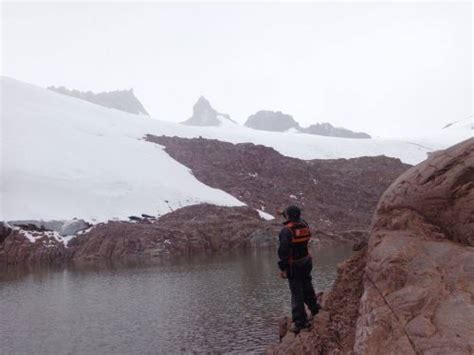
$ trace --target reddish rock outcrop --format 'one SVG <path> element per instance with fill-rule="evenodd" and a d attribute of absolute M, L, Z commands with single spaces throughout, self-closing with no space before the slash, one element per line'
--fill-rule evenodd
<path fill-rule="evenodd" d="M 146 219 L 141 222 L 111 222 L 95 226 L 90 232 L 71 241 L 69 246 L 75 250 L 73 261 L 95 260 L 146 259 L 152 257 L 169 255 L 176 256 L 183 256 L 198 253 L 209 253 L 226 251 L 250 246 L 249 238 L 256 229 L 263 227 L 263 222 L 257 212 L 247 207 L 221 207 L 205 204 L 201 204 L 182 208 L 152 221 Z"/>
<path fill-rule="evenodd" d="M 413 354 L 419 353 L 444 354 L 473 354 L 474 348 L 474 137 L 445 151 L 436 153 L 426 161 L 411 169 L 397 180 L 383 195 L 374 218 L 369 244 L 367 265 L 364 280 L 364 288 L 357 328 L 355 352 L 361 354 L 394 353 Z"/>
<path fill-rule="evenodd" d="M 408 166 L 397 159 L 381 156 L 331 160 L 302 160 L 283 156 L 272 148 L 248 143 L 236 144 L 200 138 L 192 139 L 147 135 L 146 140 L 165 146 L 168 153 L 175 159 L 190 168 L 197 179 L 208 185 L 225 191 L 256 209 L 260 209 L 274 215 L 276 210 L 291 204 L 298 204 L 303 208 L 305 219 L 318 229 L 331 232 L 355 229 L 368 230 L 373 212 L 382 193 Z"/>
<path fill-rule="evenodd" d="M 5 237 L 3 241 L 0 238 L 0 265 L 5 264 L 16 264 L 45 263 L 50 264 L 69 260 L 72 256 L 72 251 L 68 249 L 60 242 L 50 236 L 51 232 L 26 231 L 15 228 Z M 31 242 L 26 235 L 28 234 L 36 238 L 35 242 Z"/>
<path fill-rule="evenodd" d="M 41 263 L 50 263 L 64 261 L 92 261 L 145 260 L 159 256 L 182 256 L 200 253 L 212 253 L 251 247 L 261 247 L 259 240 L 253 240 L 256 234 L 264 236 L 272 242 L 269 246 L 275 246 L 279 225 L 273 222 L 267 222 L 261 219 L 256 211 L 247 207 L 222 207 L 206 204 L 201 204 L 182 208 L 156 219 L 152 218 L 133 218 L 133 222 L 115 221 L 99 224 L 70 240 L 66 248 L 58 233 L 41 230 L 25 230 L 17 227 L 12 230 L 5 229 L 0 230 L 0 264 Z"/>
<path fill-rule="evenodd" d="M 316 329 L 312 332 L 285 336 L 281 344 L 270 349 L 269 353 L 357 354 L 474 354 L 474 249 L 473 245 L 474 227 L 474 137 L 446 150 L 432 155 L 428 160 L 406 172 L 386 191 L 380 201 L 372 222 L 371 232 L 365 258 L 364 249 L 340 267 L 338 278 L 328 296 L 322 312 L 316 319 Z"/>
<path fill-rule="evenodd" d="M 37 228 L 33 225 L 29 226 L 0 229 L 0 264 L 18 264 L 51 263 L 69 261 L 147 261 L 159 256 L 185 256 L 197 254 L 215 253 L 248 248 L 256 249 L 277 247 L 278 241 L 278 233 L 282 226 L 279 220 L 266 221 L 260 218 L 256 211 L 247 207 L 222 207 L 206 204 L 200 204 L 179 209 L 157 219 L 151 216 L 139 217 L 131 217 L 131 221 L 112 221 L 100 224 L 80 233 L 68 242 L 67 248 L 62 241 L 63 237 L 56 232 Z M 365 231 L 348 231 L 337 235 L 316 230 L 311 243 L 318 248 L 325 248 L 343 244 L 364 243 L 367 238 Z"/>

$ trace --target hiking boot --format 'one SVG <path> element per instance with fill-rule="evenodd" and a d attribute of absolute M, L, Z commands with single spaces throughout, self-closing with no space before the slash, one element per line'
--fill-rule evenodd
<path fill-rule="evenodd" d="M 311 326 L 311 325 L 308 321 L 305 325 L 301 326 L 297 325 L 293 323 L 289 329 L 290 332 L 297 334 L 301 331 L 306 331 L 310 330 Z"/>
<path fill-rule="evenodd" d="M 312 311 L 311 314 L 308 318 L 309 323 L 314 321 L 314 319 L 319 312 L 322 307 L 318 304 L 317 303 L 316 311 L 313 313 Z"/>

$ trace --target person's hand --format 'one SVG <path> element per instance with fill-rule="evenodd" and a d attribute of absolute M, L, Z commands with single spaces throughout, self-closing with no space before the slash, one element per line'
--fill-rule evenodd
<path fill-rule="evenodd" d="M 286 279 L 287 278 L 287 274 L 286 271 L 282 271 L 280 272 L 280 276 L 282 279 Z"/>

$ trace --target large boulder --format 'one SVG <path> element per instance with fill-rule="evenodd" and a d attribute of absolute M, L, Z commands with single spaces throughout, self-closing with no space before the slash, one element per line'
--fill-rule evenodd
<path fill-rule="evenodd" d="M 474 137 L 447 150 L 434 154 L 427 160 L 403 174 L 383 195 L 374 216 L 369 244 L 367 265 L 364 280 L 364 287 L 356 333 L 355 354 L 417 354 L 421 353 L 438 354 L 473 354 L 474 348 Z"/>

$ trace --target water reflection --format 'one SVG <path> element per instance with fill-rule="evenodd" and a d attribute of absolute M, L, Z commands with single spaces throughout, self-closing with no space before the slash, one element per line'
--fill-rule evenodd
<path fill-rule="evenodd" d="M 139 264 L 119 265 L 115 264 L 79 266 L 75 265 L 30 269 L 11 268 L 0 272 L 0 315 L 0 348 L 2 353 L 90 353 L 131 352 L 136 353 L 193 351 L 200 352 L 206 351 L 227 352 L 262 351 L 270 344 L 278 341 L 276 328 L 279 317 L 289 311 L 289 292 L 286 282 L 278 278 L 275 254 L 272 250 L 231 255 L 184 258 L 160 261 L 159 265 Z M 328 289 L 335 276 L 337 263 L 349 255 L 347 248 L 329 251 L 314 251 L 314 283 L 317 290 Z"/>

